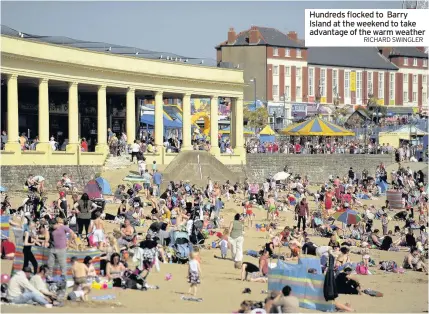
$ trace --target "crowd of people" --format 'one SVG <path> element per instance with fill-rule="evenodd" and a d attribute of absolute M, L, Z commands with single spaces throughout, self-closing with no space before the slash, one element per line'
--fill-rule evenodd
<path fill-rule="evenodd" d="M 199 251 L 207 249 L 206 239 L 214 234 L 221 259 L 231 258 L 243 281 L 268 283 L 269 259 L 297 260 L 304 254 L 320 256 L 321 270 L 326 272 L 333 265 L 338 294 L 375 294 L 373 290 L 363 288 L 354 274 L 369 274 L 376 263 L 372 250 L 387 250 L 405 254 L 402 266 L 392 261 L 378 261 L 379 268 L 388 271 L 401 272 L 408 270 L 427 272 L 426 262 L 428 245 L 428 238 L 426 233 L 428 202 L 426 191 L 427 185 L 424 171 L 415 171 L 401 166 L 388 177 L 384 164 L 380 164 L 372 174 L 366 170 L 358 176 L 352 168 L 343 176 L 331 176 L 316 190 L 310 187 L 309 178 L 293 175 L 279 182 L 270 177 L 261 185 L 247 181 L 219 183 L 207 178 L 206 186 L 197 186 L 188 181 L 168 182 L 165 189 L 161 189 L 163 179 L 154 162 L 150 168 L 140 150 L 141 145 L 136 141 L 136 152 L 132 157 L 137 159 L 143 183 L 127 187 L 119 185 L 114 194 L 113 202 L 119 206 L 116 214 L 106 213 L 99 204 L 85 193 L 79 195 L 67 189 L 72 184 L 67 174 L 63 175 L 57 199 L 50 205 L 45 194 L 43 177 L 30 175 L 26 182 L 30 193 L 19 208 L 13 208 L 9 197 L 3 194 L 1 214 L 13 217 L 10 224 L 21 235 L 14 241 L 23 245 L 24 262 L 22 271 L 16 272 L 9 281 L 5 296 L 9 302 L 16 304 L 34 302 L 47 307 L 61 304 L 58 294 L 50 290 L 54 269 L 57 264 L 63 277 L 67 274 L 67 250 L 92 247 L 101 251 L 100 273 L 96 273 L 89 256 L 82 262 L 72 256 L 73 289 L 68 295 L 69 301 L 86 300 L 91 291 L 93 277 L 101 276 L 112 282 L 113 286 L 143 290 L 155 288 L 148 283 L 150 273 L 164 262 L 188 263 L 189 294 L 196 298 L 202 279 L 203 265 Z M 280 306 L 283 312 L 297 312 L 298 300 L 287 285 L 282 292 L 274 292 L 261 304 L 244 300 L 240 312 L 248 312 L 257 307 L 269 312 L 276 312 Z M 268 240 L 261 248 L 244 252 L 245 230 L 254 227 L 255 208 L 264 208 L 267 214 L 265 228 Z M 394 211 L 387 200 L 384 206 L 364 205 L 362 199 L 373 200 L 385 193 L 385 184 L 401 194 L 404 211 Z M 339 211 L 352 210 L 359 212 L 361 219 L 355 223 L 336 223 L 332 215 Z M 225 222 L 224 207 L 230 201 L 242 207 L 229 224 Z M 36 246 L 49 249 L 48 265 L 41 265 L 31 250 Z M 2 258 L 13 259 L 15 247 L 9 239 L 2 239 Z M 283 226 L 281 216 L 289 211 L 296 221 Z M 336 308 L 351 312 L 351 305 L 335 302 Z M 316 245 L 313 237 L 326 237 L 326 245 Z M 245 254 L 258 258 L 257 264 L 245 260 Z M 112 233 L 106 232 L 106 224 L 116 224 Z M 352 252 L 360 254 L 362 260 L 353 260 Z M 380 220 L 382 232 L 373 225 L 376 220 Z M 311 210 L 310 202 L 315 202 L 315 210 Z M 72 193 L 71 202 L 67 197 L 67 191 Z M 289 252 L 281 253 L 279 248 L 286 248 Z"/>

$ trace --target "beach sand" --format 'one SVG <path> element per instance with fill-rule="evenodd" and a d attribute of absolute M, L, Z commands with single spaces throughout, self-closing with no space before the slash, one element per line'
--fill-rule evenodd
<path fill-rule="evenodd" d="M 160 286 L 159 290 L 138 291 L 117 289 L 101 290 L 93 290 L 90 296 L 110 294 L 115 295 L 117 299 L 109 301 L 66 302 L 64 307 L 49 310 L 38 306 L 19 306 L 5 305 L 1 307 L 2 312 L 13 313 L 77 312 L 90 313 L 114 311 L 121 312 L 156 312 L 181 313 L 185 312 L 196 313 L 231 313 L 239 309 L 240 303 L 244 300 L 263 301 L 266 296 L 260 292 L 267 289 L 267 284 L 246 282 L 240 281 L 240 270 L 235 269 L 232 261 L 213 258 L 215 254 L 220 255 L 219 249 L 205 249 L 201 251 L 202 263 L 202 283 L 198 288 L 198 297 L 204 298 L 202 302 L 183 301 L 180 297 L 188 292 L 189 286 L 186 279 L 187 273 L 187 265 L 169 264 L 161 264 L 160 272 L 153 271 L 148 278 L 148 284 Z M 404 274 L 385 273 L 375 268 L 369 268 L 376 273 L 368 276 L 356 275 L 364 288 L 370 288 L 381 292 L 385 295 L 380 298 L 374 298 L 367 295 L 342 295 L 336 300 L 342 303 L 349 302 L 357 312 L 374 312 L 389 313 L 412 312 L 428 312 L 428 279 L 425 274 L 408 271 Z M 266 242 L 266 233 L 258 232 L 254 228 L 246 228 L 244 244 L 244 251 L 250 249 L 258 251 Z M 375 259 L 376 263 L 381 260 L 393 260 L 401 266 L 406 252 L 390 252 L 371 250 L 371 257 Z M 231 201 L 226 203 L 223 215 L 225 219 L 224 226 L 228 224 L 234 214 L 242 211 L 241 207 Z M 281 212 L 281 220 L 278 227 L 279 233 L 286 225 L 293 226 L 295 223 L 291 212 Z M 124 178 L 123 173 L 128 170 L 124 169 L 109 173 L 110 182 Z M 256 222 L 263 222 L 266 216 L 265 210 L 255 209 L 256 217 Z M 1 260 L 1 273 L 10 273 L 11 262 Z M 310 237 L 316 244 L 327 245 L 329 238 Z M 384 198 L 374 201 L 364 201 L 365 204 L 384 204 Z M 108 212 L 115 213 L 118 205 L 108 204 Z M 257 264 L 258 259 L 245 255 L 244 260 Z M 118 225 L 106 223 L 106 228 L 109 232 Z M 357 262 L 361 261 L 361 256 L 352 254 L 352 261 Z M 245 288 L 251 288 L 251 294 L 241 294 Z M 172 279 L 168 281 L 164 280 L 167 273 L 172 274 Z M 381 230 L 380 221 L 376 220 L 374 225 Z M 205 241 L 207 245 L 216 237 L 211 237 Z M 311 200 L 309 207 L 315 209 L 315 203 Z M 395 222 L 391 222 L 388 229 L 393 229 Z M 305 309 L 300 309 L 301 312 L 312 312 Z M 17 198 L 13 202 L 19 202 L 21 198 Z M 50 198 L 55 199 L 56 195 L 52 194 Z M 113 190 L 116 184 L 112 184 Z"/>

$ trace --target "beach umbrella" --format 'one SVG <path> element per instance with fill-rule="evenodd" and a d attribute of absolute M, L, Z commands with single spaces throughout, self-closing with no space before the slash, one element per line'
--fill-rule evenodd
<path fill-rule="evenodd" d="M 273 179 L 277 181 L 286 180 L 290 175 L 289 173 L 283 172 L 280 172 L 276 173 L 273 177 Z"/>
<path fill-rule="evenodd" d="M 6 192 L 7 190 L 8 189 L 2 186 L 0 186 L 0 192 Z"/>
<path fill-rule="evenodd" d="M 342 222 L 345 224 L 357 224 L 360 220 L 361 222 L 361 218 L 358 212 L 354 210 L 349 209 L 347 210 L 341 210 L 336 212 L 331 216 L 336 220 Z"/>

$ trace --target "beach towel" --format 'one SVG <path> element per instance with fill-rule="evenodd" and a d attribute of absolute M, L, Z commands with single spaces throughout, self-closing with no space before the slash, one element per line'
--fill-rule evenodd
<path fill-rule="evenodd" d="M 10 226 L 9 222 L 10 220 L 10 216 L 6 215 L 2 216 L 0 216 L 1 232 L 1 239 L 8 238 L 9 238 L 9 232 Z"/>
<path fill-rule="evenodd" d="M 143 182 L 144 180 L 144 178 L 142 176 L 138 175 L 127 175 L 123 180 L 123 181 L 134 182 Z"/>
<path fill-rule="evenodd" d="M 100 259 L 101 251 L 97 250 L 77 251 L 71 250 L 67 250 L 67 280 L 73 280 L 72 276 L 71 267 L 71 257 L 77 257 L 78 261 L 82 262 L 86 256 L 90 256 L 92 259 L 92 264 L 94 267 L 97 274 L 101 273 L 100 272 Z M 48 248 L 33 246 L 32 248 L 32 252 L 39 264 L 47 264 L 50 249 Z M 12 275 L 16 272 L 22 270 L 23 266 L 24 259 L 23 252 L 23 245 L 16 246 L 16 251 L 12 269 Z M 58 263 L 54 267 L 54 275 L 61 275 L 60 269 Z"/>

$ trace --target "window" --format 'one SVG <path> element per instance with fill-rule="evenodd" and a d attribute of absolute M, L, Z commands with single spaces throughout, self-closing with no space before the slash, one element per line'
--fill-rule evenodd
<path fill-rule="evenodd" d="M 422 93 L 422 102 L 425 103 L 427 102 L 427 93 Z"/>
<path fill-rule="evenodd" d="M 287 66 L 285 68 L 285 76 L 289 77 L 290 75 L 290 68 L 291 67 Z"/>
<path fill-rule="evenodd" d="M 308 71 L 308 92 L 310 96 L 314 96 L 314 68 L 309 68 Z"/>
<path fill-rule="evenodd" d="M 325 97 L 326 97 L 326 69 L 321 69 L 320 74 L 320 96 Z"/>
<path fill-rule="evenodd" d="M 404 61 L 403 65 L 408 65 L 408 58 L 406 57 L 404 57 Z"/>
<path fill-rule="evenodd" d="M 426 84 L 427 80 L 427 75 L 423 75 L 422 78 L 422 83 L 425 84 Z"/>
<path fill-rule="evenodd" d="M 290 86 L 285 86 L 285 98 L 286 98 L 285 100 L 289 99 L 290 93 Z"/>
<path fill-rule="evenodd" d="M 301 98 L 302 94 L 301 96 L 301 88 L 302 87 L 298 86 L 296 88 L 296 98 Z"/>
<path fill-rule="evenodd" d="M 273 49 L 273 56 L 278 56 L 278 49 L 279 48 L 275 47 Z"/>
<path fill-rule="evenodd" d="M 371 72 L 367 72 L 367 84 L 368 94 L 373 95 L 373 73 Z"/>
<path fill-rule="evenodd" d="M 273 66 L 273 75 L 278 75 L 278 73 L 279 67 L 277 66 Z"/>
<path fill-rule="evenodd" d="M 378 98 L 380 99 L 384 99 L 384 74 L 383 72 L 379 72 L 378 75 Z"/>
<path fill-rule="evenodd" d="M 301 58 L 301 49 L 296 49 L 296 54 L 297 58 Z"/>
<path fill-rule="evenodd" d="M 334 97 L 337 97 L 335 96 L 339 95 L 338 80 L 338 70 L 333 70 L 332 73 L 332 85 Z"/>
<path fill-rule="evenodd" d="M 350 73 L 349 71 L 345 71 L 344 74 L 345 75 L 344 82 L 345 98 L 350 98 Z"/>
<path fill-rule="evenodd" d="M 409 101 L 408 96 L 408 92 L 404 92 L 403 95 L 403 102 L 408 102 Z"/>
<path fill-rule="evenodd" d="M 273 96 L 278 96 L 279 91 L 278 90 L 278 85 L 273 85 L 272 92 Z"/>
<path fill-rule="evenodd" d="M 356 99 L 361 100 L 362 98 L 362 72 L 356 72 Z"/>
<path fill-rule="evenodd" d="M 408 74 L 403 74 L 403 81 L 404 83 L 408 83 Z"/>
<path fill-rule="evenodd" d="M 418 64 L 417 58 L 414 58 L 413 61 L 413 66 L 417 66 Z"/>
<path fill-rule="evenodd" d="M 413 84 L 417 84 L 417 75 L 413 75 Z"/>
<path fill-rule="evenodd" d="M 415 102 L 417 101 L 417 92 L 413 92 L 412 95 L 412 101 Z"/>
<path fill-rule="evenodd" d="M 423 62 L 423 66 L 426 67 L 428 66 L 428 60 L 424 59 Z"/>
<path fill-rule="evenodd" d="M 299 79 L 301 76 L 301 69 L 302 68 L 298 67 L 296 69 L 296 75 Z"/>
<path fill-rule="evenodd" d="M 285 57 L 290 57 L 290 50 L 291 49 L 287 48 L 285 50 Z"/>
<path fill-rule="evenodd" d="M 395 74 L 393 73 L 390 74 L 389 87 L 389 100 L 394 100 L 395 98 Z"/>

